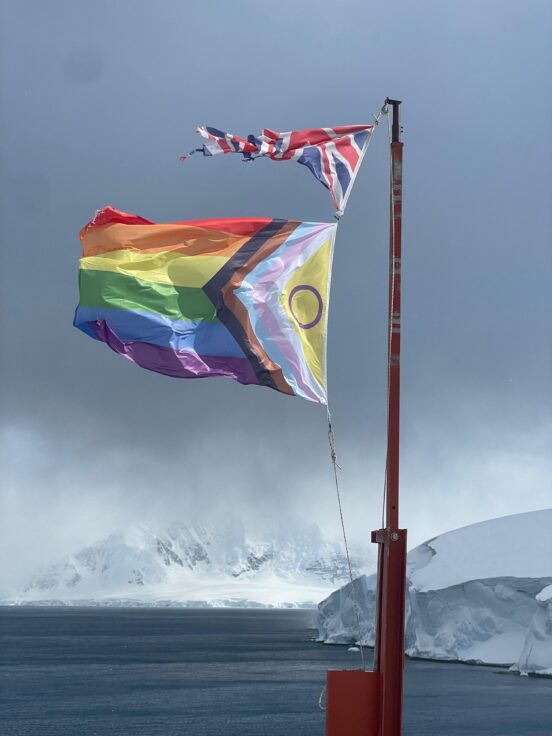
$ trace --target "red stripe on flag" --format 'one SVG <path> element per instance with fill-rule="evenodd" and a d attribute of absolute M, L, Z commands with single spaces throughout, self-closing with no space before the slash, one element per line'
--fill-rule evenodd
<path fill-rule="evenodd" d="M 325 177 L 335 205 L 336 209 L 339 209 L 334 192 L 333 183 L 333 178 L 331 174 L 331 170 L 327 151 L 325 147 L 321 146 L 320 148 L 322 159 L 323 166 Z"/>
<path fill-rule="evenodd" d="M 112 223 L 135 224 L 141 225 L 148 224 L 156 224 L 151 221 L 139 216 L 120 211 L 110 206 L 105 206 L 97 212 L 93 219 L 81 229 L 81 237 L 86 230 Z"/>
<path fill-rule="evenodd" d="M 162 224 L 181 225 L 189 225 L 194 227 L 212 229 L 222 232 L 251 237 L 272 221 L 272 218 L 221 218 L 216 219 L 181 221 L 171 222 Z M 98 211 L 95 217 L 81 229 L 81 236 L 88 230 L 110 224 L 117 223 L 131 225 L 154 225 L 158 223 L 139 216 L 120 211 L 110 206 L 106 206 Z"/>
<path fill-rule="evenodd" d="M 321 129 L 308 129 L 310 130 L 298 131 L 293 131 L 291 138 L 291 143 L 290 147 L 298 148 L 310 145 L 318 145 L 321 143 L 327 142 L 331 140 L 331 136 L 325 131 Z"/>
<path fill-rule="evenodd" d="M 353 134 L 363 131 L 369 131 L 373 129 L 373 125 L 354 125 L 350 126 L 337 126 L 332 129 L 338 137 L 346 135 Z"/>
<path fill-rule="evenodd" d="M 353 146 L 352 146 L 350 137 L 347 136 L 342 138 L 337 139 L 334 141 L 337 152 L 343 157 L 345 158 L 350 165 L 353 173 L 354 172 L 359 160 L 359 155 Z"/>
<path fill-rule="evenodd" d="M 216 140 L 219 145 L 225 154 L 233 151 L 234 150 L 228 143 L 224 138 L 217 138 Z"/>

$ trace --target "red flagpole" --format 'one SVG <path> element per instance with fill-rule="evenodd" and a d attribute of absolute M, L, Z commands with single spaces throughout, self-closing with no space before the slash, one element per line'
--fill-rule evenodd
<path fill-rule="evenodd" d="M 406 529 L 399 529 L 399 441 L 400 419 L 400 340 L 401 318 L 401 246 L 402 224 L 402 170 L 403 144 L 400 140 L 399 100 L 386 99 L 393 112 L 391 151 L 389 291 L 388 400 L 388 428 L 386 482 L 385 528 L 372 533 L 372 541 L 379 544 L 376 633 L 374 668 L 381 675 L 381 703 L 379 736 L 400 736 L 402 732 L 402 711 L 403 689 L 406 556 Z"/>

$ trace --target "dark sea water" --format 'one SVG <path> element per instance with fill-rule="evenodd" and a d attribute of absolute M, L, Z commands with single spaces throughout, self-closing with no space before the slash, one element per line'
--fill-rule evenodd
<path fill-rule="evenodd" d="M 1 736 L 323 736 L 324 715 L 317 705 L 327 668 L 358 667 L 358 656 L 345 648 L 324 646 L 311 642 L 313 613 L 307 611 L 5 608 L 0 609 Z M 552 736 L 552 679 L 522 678 L 502 673 L 496 668 L 408 661 L 405 682 L 405 736 Z"/>

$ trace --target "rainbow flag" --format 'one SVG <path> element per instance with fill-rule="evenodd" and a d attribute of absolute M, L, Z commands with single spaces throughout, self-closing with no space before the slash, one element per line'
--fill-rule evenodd
<path fill-rule="evenodd" d="M 336 225 L 332 224 L 256 218 L 206 220 L 159 224 L 106 206 L 80 231 L 83 250 L 79 273 L 80 301 L 73 324 L 92 338 L 106 343 L 112 350 L 144 368 L 173 377 L 190 378 L 224 375 L 244 384 L 257 384 L 326 404 L 326 331 L 331 266 Z"/>

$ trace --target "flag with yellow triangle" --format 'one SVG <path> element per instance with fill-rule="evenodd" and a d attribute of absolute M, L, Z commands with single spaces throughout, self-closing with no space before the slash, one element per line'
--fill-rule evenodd
<path fill-rule="evenodd" d="M 140 366 L 159 373 L 178 378 L 226 376 L 245 384 L 263 385 L 319 403 L 326 403 L 326 337 L 330 278 L 336 225 L 261 218 L 238 218 L 167 223 L 160 224 L 106 206 L 80 231 L 83 248 L 79 274 L 80 300 L 73 324 L 92 338 L 106 343 L 112 350 Z"/>

